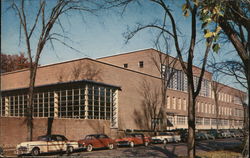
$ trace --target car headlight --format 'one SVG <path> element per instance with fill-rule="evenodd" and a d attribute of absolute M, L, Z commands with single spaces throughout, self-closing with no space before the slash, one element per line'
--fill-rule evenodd
<path fill-rule="evenodd" d="M 29 148 L 25 146 L 22 146 L 18 147 L 18 150 L 21 151 L 27 151 L 28 149 Z"/>

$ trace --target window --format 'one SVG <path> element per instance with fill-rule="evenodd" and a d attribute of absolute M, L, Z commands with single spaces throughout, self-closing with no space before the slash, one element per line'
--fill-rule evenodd
<path fill-rule="evenodd" d="M 168 118 L 167 118 L 170 122 L 170 124 L 171 122 L 174 126 L 175 122 L 174 116 L 168 116 Z"/>
<path fill-rule="evenodd" d="M 183 110 L 186 111 L 187 110 L 187 106 L 186 99 L 183 99 Z"/>
<path fill-rule="evenodd" d="M 209 105 L 208 103 L 208 111 L 209 115 L 211 112 L 211 108 L 212 108 L 210 103 Z"/>
<path fill-rule="evenodd" d="M 217 123 L 216 119 L 211 119 L 211 125 L 213 126 L 217 125 Z"/>
<path fill-rule="evenodd" d="M 114 106 L 113 101 L 115 93 L 111 88 L 96 86 L 81 85 L 76 87 L 63 87 L 52 92 L 48 91 L 39 91 L 34 94 L 33 107 L 33 117 L 48 117 L 71 118 L 75 118 L 82 119 L 86 118 L 91 119 L 102 119 L 109 120 L 113 119 L 116 115 Z M 0 112 L 1 116 L 24 116 L 26 112 L 27 108 L 27 94 L 17 94 L 19 95 L 7 96 L 1 96 L 0 99 Z"/>
<path fill-rule="evenodd" d="M 200 104 L 201 103 L 197 102 L 197 112 L 200 112 Z"/>
<path fill-rule="evenodd" d="M 185 116 L 177 116 L 177 124 L 180 125 L 185 125 L 186 124 L 186 120 L 185 122 L 186 118 Z"/>
<path fill-rule="evenodd" d="M 203 102 L 199 105 L 201 105 L 201 111 L 203 114 L 204 110 L 204 103 Z"/>
<path fill-rule="evenodd" d="M 197 119 L 196 117 L 196 125 L 203 125 L 203 118 L 198 117 Z"/>
<path fill-rule="evenodd" d="M 123 65 L 124 68 L 128 68 L 128 64 L 127 63 Z"/>
<path fill-rule="evenodd" d="M 178 98 L 178 110 L 181 110 L 181 98 Z"/>
<path fill-rule="evenodd" d="M 204 112 L 207 113 L 207 104 L 205 102 L 205 108 Z"/>
<path fill-rule="evenodd" d="M 167 109 L 170 109 L 170 98 L 171 97 L 167 96 Z"/>
<path fill-rule="evenodd" d="M 143 61 L 139 61 L 139 67 L 142 68 L 143 68 L 144 64 L 144 62 Z"/>
<path fill-rule="evenodd" d="M 210 119 L 208 118 L 204 118 L 204 125 L 210 125 Z"/>
<path fill-rule="evenodd" d="M 172 99 L 172 109 L 176 109 L 176 98 L 174 96 Z"/>

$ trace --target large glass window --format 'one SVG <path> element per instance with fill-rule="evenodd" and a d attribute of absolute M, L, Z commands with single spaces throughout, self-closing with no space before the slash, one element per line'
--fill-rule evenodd
<path fill-rule="evenodd" d="M 186 118 L 185 116 L 177 116 L 177 124 L 180 125 L 185 125 L 186 124 L 186 120 L 185 122 Z"/>
<path fill-rule="evenodd" d="M 203 118 L 198 117 L 197 119 L 196 117 L 196 125 L 203 125 Z"/>
<path fill-rule="evenodd" d="M 210 125 L 210 119 L 208 118 L 204 118 L 204 125 Z"/>
<path fill-rule="evenodd" d="M 117 115 L 113 102 L 115 91 L 111 88 L 94 85 L 83 86 L 68 88 L 65 87 L 61 89 L 57 89 L 54 91 L 44 91 L 35 93 L 33 99 L 33 117 L 53 117 L 55 116 L 61 118 L 70 118 L 103 119 L 109 120 Z M 7 96 L 2 96 L 0 101 L 0 116 L 7 116 L 6 112 L 7 110 L 8 116 L 25 116 L 27 109 L 27 94 L 17 94 L 19 95 Z M 84 110 L 87 109 L 87 111 Z"/>

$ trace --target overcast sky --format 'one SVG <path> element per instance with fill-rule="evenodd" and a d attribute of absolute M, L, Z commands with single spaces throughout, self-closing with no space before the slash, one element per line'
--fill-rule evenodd
<path fill-rule="evenodd" d="M 41 65 L 56 63 L 84 57 L 96 58 L 111 55 L 124 53 L 149 48 L 154 48 L 155 32 L 154 31 L 146 30 L 140 32 L 127 44 L 125 44 L 125 40 L 122 34 L 129 28 L 134 28 L 137 23 L 145 24 L 156 21 L 161 21 L 163 17 L 162 9 L 156 5 L 151 3 L 143 3 L 140 5 L 129 5 L 126 9 L 123 15 L 118 12 L 120 8 L 112 11 L 103 10 L 98 12 L 94 15 L 89 13 L 83 13 L 83 16 L 75 13 L 73 13 L 68 16 L 64 16 L 61 20 L 66 32 L 65 35 L 69 37 L 72 40 L 64 40 L 72 47 L 80 51 L 80 53 L 68 48 L 59 43 L 54 42 L 54 49 L 52 49 L 51 44 L 48 44 L 43 51 L 40 61 Z M 24 39 L 19 42 L 19 20 L 12 10 L 6 11 L 10 4 L 10 0 L 2 0 L 1 17 L 1 53 L 14 54 L 26 51 Z M 181 1 L 173 1 L 175 4 L 170 6 L 173 11 L 179 28 L 182 34 L 184 45 L 190 42 L 185 40 L 190 37 L 190 19 L 182 16 L 181 9 L 182 4 Z M 30 19 L 34 18 L 36 8 L 38 0 L 29 2 L 26 12 L 27 12 Z M 216 57 L 225 57 L 228 51 L 232 50 L 230 45 L 226 45 L 219 54 L 215 54 Z M 203 52 L 205 47 L 204 42 L 200 42 L 196 48 L 196 53 Z M 201 62 L 201 57 L 197 56 L 195 63 L 198 67 Z M 203 39 L 203 35 L 201 30 L 199 30 L 197 40 Z M 34 41 L 39 37 L 39 29 L 34 35 Z M 57 32 L 61 32 L 60 28 L 56 26 L 53 31 Z M 171 50 L 172 55 L 174 56 L 176 48 L 172 47 Z M 226 57 L 229 58 L 233 58 L 235 57 L 232 53 Z M 34 51 L 35 49 L 35 41 L 31 44 Z M 48 6 L 52 5 L 50 0 Z"/>

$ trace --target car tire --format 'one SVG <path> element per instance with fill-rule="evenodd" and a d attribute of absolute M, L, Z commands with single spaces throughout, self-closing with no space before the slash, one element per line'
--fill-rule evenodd
<path fill-rule="evenodd" d="M 130 142 L 129 145 L 132 149 L 134 146 L 134 142 Z"/>
<path fill-rule="evenodd" d="M 164 138 L 163 143 L 165 146 L 168 142 L 168 140 L 166 139 L 165 140 Z"/>
<path fill-rule="evenodd" d="M 108 148 L 111 150 L 114 149 L 114 144 L 108 144 Z"/>
<path fill-rule="evenodd" d="M 93 146 L 90 144 L 88 144 L 87 147 L 86 151 L 87 150 L 89 152 L 91 152 L 93 150 Z"/>
<path fill-rule="evenodd" d="M 146 147 L 149 145 L 149 142 L 146 141 L 144 144 Z"/>
<path fill-rule="evenodd" d="M 74 149 L 72 146 L 68 146 L 66 152 L 68 154 L 69 154 L 73 153 Z"/>
<path fill-rule="evenodd" d="M 36 147 L 32 149 L 31 154 L 33 156 L 39 156 L 40 154 L 40 149 L 37 147 Z"/>

